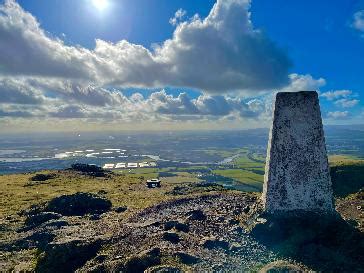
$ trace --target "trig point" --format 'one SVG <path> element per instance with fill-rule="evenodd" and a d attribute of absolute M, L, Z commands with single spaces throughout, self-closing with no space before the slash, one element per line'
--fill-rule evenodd
<path fill-rule="evenodd" d="M 263 191 L 262 197 L 265 210 L 269 213 L 275 213 L 293 211 L 309 211 L 334 212 L 333 195 L 321 116 L 318 96 L 317 92 L 309 91 L 302 91 L 300 92 L 281 92 L 276 95 L 273 123 L 270 132 L 267 155 Z"/>

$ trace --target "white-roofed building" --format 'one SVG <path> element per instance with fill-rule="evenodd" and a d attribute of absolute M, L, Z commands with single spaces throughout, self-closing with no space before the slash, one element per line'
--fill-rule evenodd
<path fill-rule="evenodd" d="M 115 169 L 124 168 L 126 168 L 126 163 L 122 162 L 121 163 L 117 163 L 115 166 Z"/>

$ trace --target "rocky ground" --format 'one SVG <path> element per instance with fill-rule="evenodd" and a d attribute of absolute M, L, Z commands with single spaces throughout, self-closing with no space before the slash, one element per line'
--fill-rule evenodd
<path fill-rule="evenodd" d="M 269 272 L 306 271 L 311 270 L 325 272 L 364 272 L 363 204 L 364 200 L 362 190 L 346 198 L 336 199 L 338 214 L 329 216 L 300 214 L 272 217 L 261 212 L 259 198 L 259 194 L 217 190 L 201 192 L 197 192 L 191 188 L 179 192 L 171 191 L 172 187 L 164 190 L 164 195 L 174 197 L 142 209 L 130 208 L 126 206 L 113 206 L 104 193 L 75 193 L 61 195 L 20 211 L 18 216 L 8 216 L 0 226 L 0 267 L 2 271 L 71 272 L 193 272 L 207 271 L 228 272 Z M 146 189 L 137 188 L 147 194 L 154 193 Z M 20 223 L 18 217 L 24 219 L 19 226 L 13 223 Z M 154 194 L 159 194 L 160 189 L 156 189 Z M 120 192 L 118 196 L 128 193 Z M 55 177 L 44 177 L 49 180 Z"/>
<path fill-rule="evenodd" d="M 125 217 L 127 209 L 122 207 L 112 208 L 108 200 L 92 194 L 78 194 L 60 197 L 41 205 L 35 206 L 23 212 L 26 216 L 25 225 L 18 230 L 17 235 L 0 246 L 2 252 L 1 265 L 4 270 L 17 270 L 33 268 L 36 272 L 70 272 L 74 271 L 109 272 L 153 272 L 216 271 L 234 271 L 255 272 L 261 270 L 269 271 L 278 268 L 305 270 L 313 269 L 321 271 L 362 272 L 363 268 L 360 262 L 364 257 L 363 234 L 340 218 L 329 220 L 322 216 L 297 218 L 272 219 L 260 214 L 256 195 L 245 193 L 233 193 L 225 192 L 178 199 L 161 203 L 143 210 L 129 217 Z M 36 260 L 27 261 L 26 257 L 29 251 L 35 251 Z"/>

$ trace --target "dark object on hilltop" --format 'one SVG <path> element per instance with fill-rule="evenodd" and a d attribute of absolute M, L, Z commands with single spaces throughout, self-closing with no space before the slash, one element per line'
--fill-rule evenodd
<path fill-rule="evenodd" d="M 149 188 L 160 188 L 161 186 L 161 181 L 158 179 L 149 179 L 151 180 L 147 180 L 146 185 Z"/>
<path fill-rule="evenodd" d="M 48 180 L 53 179 L 57 176 L 54 174 L 37 174 L 35 175 L 29 179 L 30 181 L 39 182 L 47 181 Z"/>
<path fill-rule="evenodd" d="M 100 167 L 99 166 L 86 164 L 76 163 L 77 164 L 72 164 L 70 169 L 69 167 L 69 171 L 70 170 L 81 172 L 84 174 L 96 177 L 105 177 L 107 173 L 109 173 L 110 172 L 104 170 Z"/>
<path fill-rule="evenodd" d="M 45 211 L 49 211 L 61 214 L 67 216 L 82 216 L 86 214 L 101 214 L 111 209 L 112 203 L 107 199 L 94 194 L 88 193 L 76 193 L 71 195 L 65 195 L 57 197 L 51 200 L 46 206 Z"/>

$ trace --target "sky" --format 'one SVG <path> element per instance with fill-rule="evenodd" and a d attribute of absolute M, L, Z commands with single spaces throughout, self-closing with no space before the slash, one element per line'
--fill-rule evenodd
<path fill-rule="evenodd" d="M 361 124 L 364 117 L 364 110 L 362 98 L 364 83 L 363 65 L 364 53 L 364 0 L 348 1 L 334 0 L 308 1 L 264 0 L 98 0 L 0 0 L 0 133 L 36 131 L 156 130 L 239 129 L 270 127 L 275 94 L 280 91 L 293 92 L 304 90 L 317 90 L 319 94 L 322 116 L 325 124 Z"/>

